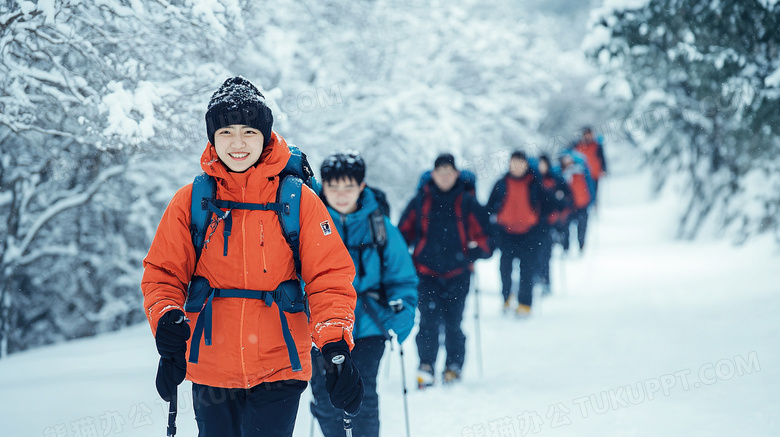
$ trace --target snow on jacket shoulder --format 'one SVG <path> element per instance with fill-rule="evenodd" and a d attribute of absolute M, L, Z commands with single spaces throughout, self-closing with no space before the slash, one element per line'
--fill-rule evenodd
<path fill-rule="evenodd" d="M 310 322 L 303 311 L 286 316 L 304 370 L 293 373 L 283 336 L 278 310 L 257 299 L 231 298 L 213 298 L 212 345 L 201 344 L 198 364 L 188 363 L 187 379 L 200 384 L 219 387 L 246 388 L 265 382 L 289 379 L 308 380 L 311 376 L 310 350 L 312 340 L 318 346 L 344 338 L 351 346 L 356 296 L 352 282 L 355 273 L 350 256 L 333 226 L 327 226 L 331 219 L 324 205 L 313 191 L 304 187 L 301 198 L 300 252 L 303 278 L 311 312 Z M 192 184 L 178 191 L 165 211 L 144 264 L 142 284 L 146 312 L 153 333 L 162 314 L 173 308 L 183 308 L 188 283 L 193 274 L 206 278 L 212 287 L 226 289 L 273 290 L 282 282 L 296 277 L 292 252 L 287 244 L 275 211 L 232 210 L 233 226 L 228 241 L 228 254 L 224 255 L 223 221 L 218 222 L 203 250 L 197 266 L 189 229 Z M 283 139 L 275 133 L 262 153 L 260 163 L 243 174 L 230 173 L 217 156 L 214 148 L 210 143 L 202 155 L 202 169 L 217 180 L 217 199 L 254 203 L 275 202 L 279 180 L 278 176 L 290 157 L 289 149 Z M 192 329 L 198 313 L 187 313 Z"/>
<path fill-rule="evenodd" d="M 387 217 L 383 217 L 388 240 L 383 253 L 383 265 L 380 265 L 380 257 L 373 239 L 370 222 L 371 216 L 379 207 L 372 190 L 366 187 L 359 200 L 359 210 L 344 216 L 331 207 L 327 208 L 352 257 L 357 273 L 353 284 L 358 296 L 355 312 L 356 319 L 354 337 L 359 338 L 383 335 L 385 330 L 392 329 L 398 334 L 408 333 L 413 325 L 417 303 L 417 290 L 418 278 L 405 242 L 397 228 L 393 226 Z M 383 286 L 388 302 L 399 299 L 403 300 L 404 310 L 397 315 L 388 307 L 379 304 L 376 299 L 365 293 L 376 292 Z M 369 304 L 372 309 L 366 309 Z"/>

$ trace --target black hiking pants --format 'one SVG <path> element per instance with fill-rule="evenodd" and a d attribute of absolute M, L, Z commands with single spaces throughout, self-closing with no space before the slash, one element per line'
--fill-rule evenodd
<path fill-rule="evenodd" d="M 562 243 L 564 251 L 568 251 L 569 247 L 570 233 L 570 229 L 573 222 L 577 222 L 577 235 L 580 251 L 584 249 L 589 214 L 587 207 L 572 211 L 568 218 L 565 226 L 563 226 L 562 233 Z"/>
<path fill-rule="evenodd" d="M 534 278 L 537 274 L 539 263 L 539 229 L 535 228 L 523 234 L 510 234 L 502 232 L 498 241 L 501 252 L 500 265 L 500 273 L 502 281 L 502 294 L 505 301 L 509 301 L 512 290 L 512 275 L 514 267 L 514 260 L 518 258 L 520 265 L 520 275 L 518 295 L 518 303 L 528 306 L 532 306 Z"/>
<path fill-rule="evenodd" d="M 420 360 L 420 364 L 427 364 L 434 368 L 440 346 L 440 334 L 444 333 L 444 344 L 446 352 L 446 367 L 461 369 L 464 363 L 466 338 L 461 328 L 461 324 L 465 307 L 465 301 L 470 287 L 470 271 L 448 279 L 424 275 L 419 275 L 420 282 L 418 288 L 419 299 L 418 306 L 420 313 L 419 331 L 416 340 Z"/>
<path fill-rule="evenodd" d="M 552 249 L 555 230 L 553 226 L 545 224 L 540 226 L 539 235 L 539 241 L 538 252 L 539 258 L 538 263 L 537 277 L 540 282 L 544 284 L 550 284 L 550 262 L 552 254 Z"/>
<path fill-rule="evenodd" d="M 286 380 L 259 384 L 249 389 L 214 387 L 192 383 L 194 410 L 200 437 L 292 437 L 301 394 L 307 386 L 307 382 L 298 380 Z"/>

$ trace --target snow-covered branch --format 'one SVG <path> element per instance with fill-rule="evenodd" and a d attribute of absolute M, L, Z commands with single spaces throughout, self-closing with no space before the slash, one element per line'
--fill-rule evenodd
<path fill-rule="evenodd" d="M 60 201 L 50 207 L 46 210 L 37 218 L 26 232 L 24 238 L 19 242 L 18 246 L 8 248 L 5 261 L 14 264 L 22 257 L 26 255 L 27 250 L 33 240 L 41 229 L 54 217 L 66 210 L 83 205 L 88 202 L 108 179 L 122 173 L 125 169 L 125 166 L 117 165 L 101 171 L 92 184 L 88 187 L 80 194 Z"/>
<path fill-rule="evenodd" d="M 30 251 L 29 253 L 18 258 L 15 264 L 16 267 L 29 265 L 46 256 L 59 256 L 76 257 L 79 253 L 79 249 L 72 241 L 70 245 L 64 246 L 48 246 L 38 249 Z"/>

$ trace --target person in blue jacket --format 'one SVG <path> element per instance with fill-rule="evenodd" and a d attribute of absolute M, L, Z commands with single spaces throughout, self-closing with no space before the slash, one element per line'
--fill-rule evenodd
<path fill-rule="evenodd" d="M 569 251 L 570 229 L 573 223 L 577 224 L 577 238 L 581 256 L 584 252 L 589 212 L 589 208 L 595 200 L 595 187 L 585 157 L 581 154 L 573 150 L 564 150 L 559 157 L 561 174 L 568 185 L 571 193 L 571 209 L 567 215 L 567 220 L 561 230 L 561 242 L 565 254 Z"/>
<path fill-rule="evenodd" d="M 408 337 L 414 325 L 416 307 L 418 302 L 417 288 L 418 278 L 404 239 L 398 229 L 391 224 L 387 216 L 389 208 L 381 191 L 367 187 L 364 181 L 366 168 L 364 160 L 356 153 L 338 153 L 326 158 L 321 167 L 323 187 L 322 198 L 336 227 L 352 257 L 357 274 L 353 282 L 357 295 L 353 336 L 355 340 L 352 358 L 362 377 L 365 391 L 361 411 L 352 419 L 354 435 L 364 437 L 379 437 L 378 396 L 375 388 L 379 364 L 392 331 L 400 344 Z M 314 399 L 310 408 L 318 421 L 325 437 L 344 437 L 342 411 L 331 406 L 325 384 L 325 364 L 319 350 L 312 348 L 312 361 L 315 367 L 311 383 Z"/>

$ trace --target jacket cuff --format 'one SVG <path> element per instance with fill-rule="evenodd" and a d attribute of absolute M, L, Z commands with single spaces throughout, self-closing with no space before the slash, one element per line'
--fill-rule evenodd
<path fill-rule="evenodd" d="M 346 324 L 342 322 L 337 322 L 329 321 L 317 324 L 314 328 L 312 335 L 312 339 L 318 349 L 322 350 L 322 347 L 326 344 L 344 340 L 347 344 L 350 350 L 354 347 L 354 341 L 352 333 L 352 326 L 346 326 Z"/>
<path fill-rule="evenodd" d="M 151 330 L 153 335 L 156 336 L 156 332 L 160 318 L 165 314 L 170 311 L 176 309 L 181 310 L 183 314 L 184 312 L 182 307 L 174 302 L 169 300 L 165 300 L 157 303 L 151 307 L 147 309 L 147 318 L 150 324 Z"/>

